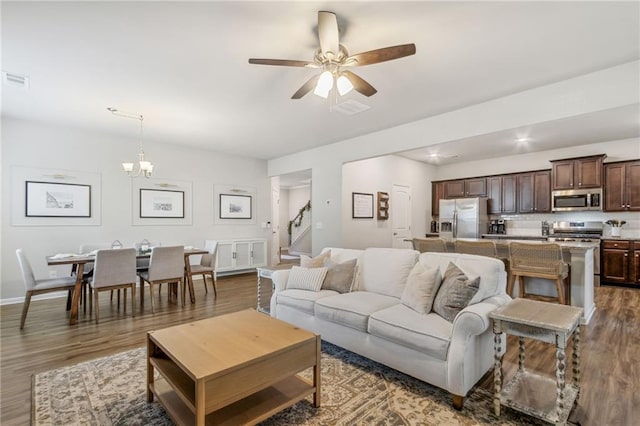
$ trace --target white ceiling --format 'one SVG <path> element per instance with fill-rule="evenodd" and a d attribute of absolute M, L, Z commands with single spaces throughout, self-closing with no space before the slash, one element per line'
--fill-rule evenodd
<path fill-rule="evenodd" d="M 137 136 L 137 123 L 108 114 L 107 106 L 145 116 L 145 140 L 187 145 L 238 155 L 269 159 L 387 128 L 564 79 L 639 59 L 639 2 L 631 2 L 291 2 L 43 2 L 2 2 L 2 70 L 30 76 L 29 90 L 2 85 L 2 115 L 89 129 L 130 137 Z M 354 92 L 346 97 L 372 107 L 367 111 L 351 116 L 329 111 L 327 101 L 310 94 L 298 101 L 289 98 L 316 70 L 301 68 L 248 65 L 249 57 L 311 60 L 317 45 L 317 10 L 331 10 L 338 14 L 341 42 L 353 53 L 409 42 L 416 43 L 417 55 L 353 70 L 379 90 L 371 99 Z M 460 156 L 440 163 L 494 155 L 514 149 L 513 134 L 528 132 L 533 139 L 527 149 L 531 150 L 639 136 L 637 105 L 595 115 L 484 136 L 438 147 L 444 154 Z"/>

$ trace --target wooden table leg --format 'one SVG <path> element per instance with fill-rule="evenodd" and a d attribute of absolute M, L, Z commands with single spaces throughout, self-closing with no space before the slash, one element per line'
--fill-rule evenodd
<path fill-rule="evenodd" d="M 321 403 L 321 340 L 320 336 L 316 336 L 316 363 L 314 367 L 313 378 L 313 385 L 315 388 L 315 392 L 313 395 L 313 401 L 314 407 L 320 407 Z"/>
<path fill-rule="evenodd" d="M 152 393 L 151 388 L 154 384 L 154 369 L 152 364 L 150 360 L 153 355 L 155 351 L 155 345 L 147 335 L 147 387 L 146 385 L 147 402 L 153 402 L 154 396 L 153 391 Z"/>
<path fill-rule="evenodd" d="M 502 356 L 501 352 L 502 334 L 497 321 L 494 321 L 493 332 L 494 330 L 494 399 L 493 397 L 494 412 L 496 416 L 500 416 L 501 408 L 501 397 L 502 375 Z"/>
<path fill-rule="evenodd" d="M 195 297 L 193 285 L 193 280 L 192 278 L 190 264 L 189 259 L 189 255 L 184 256 L 185 266 L 185 274 L 184 278 L 185 278 L 186 285 L 188 285 L 190 296 L 191 303 L 194 304 L 195 302 Z M 206 277 L 205 279 L 205 287 L 206 285 Z"/>
<path fill-rule="evenodd" d="M 76 280 L 70 314 L 69 323 L 71 326 L 77 324 L 79 299 L 82 287 L 83 273 L 84 264 L 78 262 L 76 272 Z"/>

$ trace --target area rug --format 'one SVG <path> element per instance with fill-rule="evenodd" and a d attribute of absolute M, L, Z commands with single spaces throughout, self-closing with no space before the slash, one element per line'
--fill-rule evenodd
<path fill-rule="evenodd" d="M 487 390 L 474 388 L 465 400 L 464 409 L 458 412 L 452 408 L 450 396 L 447 392 L 333 345 L 322 342 L 322 370 L 321 407 L 317 409 L 312 406 L 310 397 L 264 421 L 263 425 L 496 425 L 540 425 L 535 419 L 504 409 L 501 418 L 494 417 L 492 409 L 492 395 Z M 139 348 L 107 357 L 38 374 L 33 377 L 32 402 L 32 425 L 173 425 L 172 421 L 158 402 L 147 403 L 145 390 L 146 370 L 146 348 Z M 301 373 L 311 380 L 311 369 Z"/>

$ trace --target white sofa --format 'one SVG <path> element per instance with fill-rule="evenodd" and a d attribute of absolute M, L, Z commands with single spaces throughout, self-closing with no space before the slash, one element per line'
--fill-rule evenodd
<path fill-rule="evenodd" d="M 344 293 L 328 290 L 313 291 L 287 287 L 290 270 L 276 271 L 273 275 L 274 292 L 270 302 L 272 316 L 320 334 L 322 339 L 446 390 L 452 394 L 454 407 L 460 410 L 468 392 L 492 366 L 494 361 L 494 339 L 488 313 L 511 299 L 505 292 L 506 276 L 503 262 L 492 258 L 452 253 L 421 253 L 408 249 L 372 248 L 361 250 L 330 248 L 332 260 L 338 262 L 358 258 L 352 292 Z M 437 265 L 443 276 L 449 263 L 453 262 L 469 277 L 481 276 L 479 288 L 468 306 L 458 313 L 452 324 L 434 312 L 421 314 L 401 303 L 400 298 L 409 273 L 417 261 L 431 268 Z"/>

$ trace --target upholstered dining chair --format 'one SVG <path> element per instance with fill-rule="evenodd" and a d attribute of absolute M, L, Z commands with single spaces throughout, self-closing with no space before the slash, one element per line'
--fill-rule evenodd
<path fill-rule="evenodd" d="M 218 241 L 212 240 L 206 240 L 205 243 L 204 249 L 210 253 L 201 256 L 200 264 L 196 265 L 190 265 L 190 279 L 195 275 L 202 275 L 205 291 L 205 293 L 208 293 L 206 277 L 210 274 L 215 297 L 217 296 L 216 283 L 216 274 L 215 270 L 216 264 L 216 258 L 218 245 Z"/>
<path fill-rule="evenodd" d="M 150 258 L 139 258 L 136 260 L 137 266 L 137 271 L 142 272 L 148 270 L 150 261 Z M 148 242 L 149 249 L 153 249 L 154 247 L 158 247 L 162 246 L 162 243 L 158 241 L 154 241 L 152 242 Z M 143 243 L 134 243 L 133 247 L 135 248 L 138 254 Z"/>
<path fill-rule="evenodd" d="M 124 296 L 123 311 L 126 313 L 127 296 L 126 289 L 131 288 L 131 293 L 132 316 L 135 316 L 135 297 L 136 275 L 136 251 L 133 247 L 128 249 L 103 249 L 97 251 L 94 266 L 94 273 L 90 283 L 93 295 L 93 304 L 95 304 L 95 319 L 96 325 L 99 321 L 99 292 L 106 290 L 114 290 L 125 289 Z"/>
<path fill-rule="evenodd" d="M 445 240 L 438 238 L 414 238 L 412 242 L 413 242 L 413 248 L 421 253 L 428 252 L 447 252 L 446 244 Z"/>
<path fill-rule="evenodd" d="M 83 306 L 84 311 L 86 314 L 86 309 L 87 289 L 91 289 L 89 282 L 93 274 L 93 270 L 94 266 L 91 262 L 84 265 L 83 272 L 83 280 L 82 291 L 80 295 L 80 302 Z M 106 249 L 111 247 L 111 243 L 92 243 L 84 244 L 80 245 L 79 250 L 79 254 L 89 254 L 98 250 L 102 249 Z M 76 265 L 74 264 L 72 267 L 72 273 L 75 274 Z"/>
<path fill-rule="evenodd" d="M 49 279 L 36 280 L 31 265 L 22 249 L 17 249 L 16 253 L 22 276 L 26 290 L 25 301 L 24 301 L 20 325 L 21 330 L 24 326 L 32 295 L 68 290 L 69 294 L 67 304 L 67 310 L 70 310 L 70 300 L 76 281 L 76 277 L 72 276 Z"/>
<path fill-rule="evenodd" d="M 165 247 L 154 247 L 151 253 L 148 271 L 143 271 L 138 273 L 140 280 L 140 293 L 141 305 L 144 305 L 144 293 L 143 286 L 147 283 L 149 284 L 151 299 L 152 312 L 155 313 L 155 308 L 154 293 L 153 289 L 155 284 L 170 283 L 176 283 L 182 288 L 182 307 L 185 303 L 184 262 L 184 246 L 169 246 Z M 168 293 L 171 295 L 171 285 Z"/>

